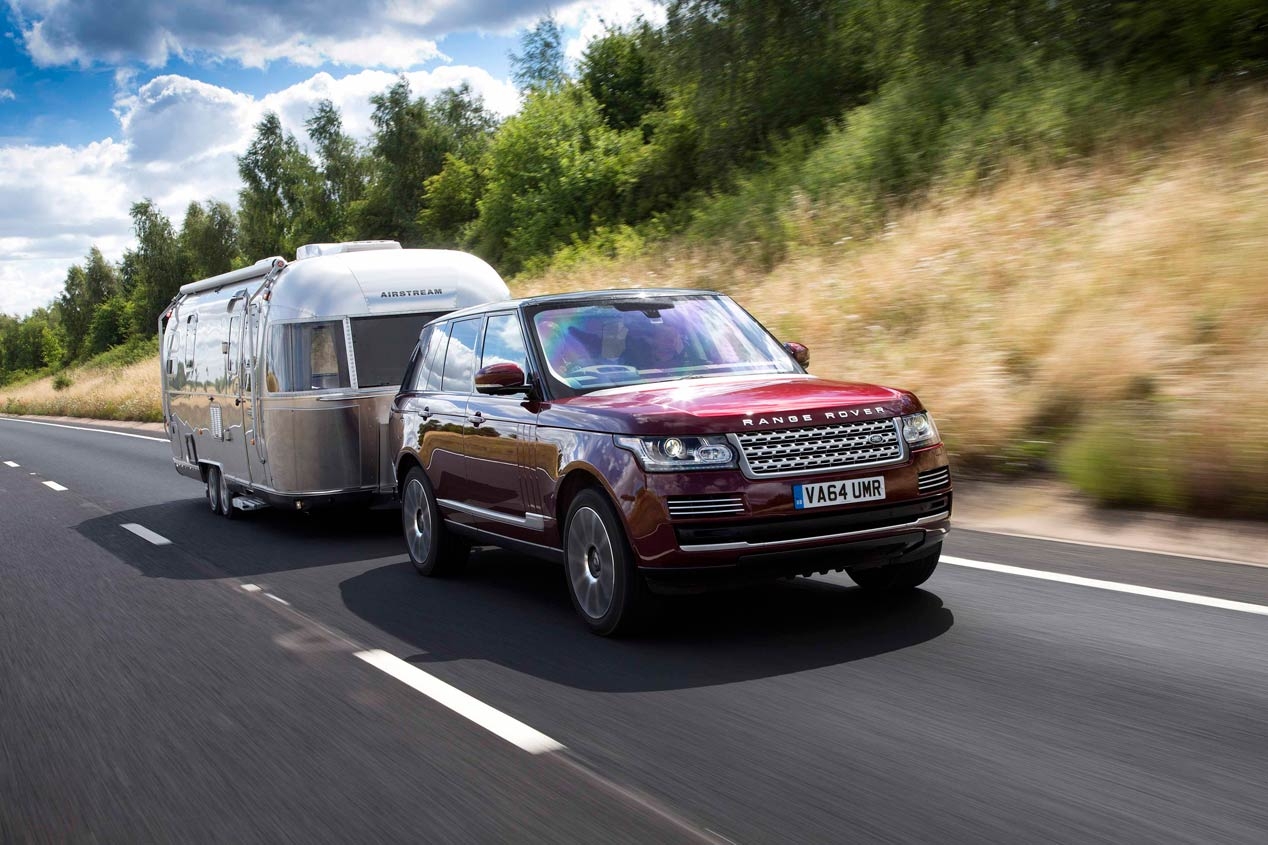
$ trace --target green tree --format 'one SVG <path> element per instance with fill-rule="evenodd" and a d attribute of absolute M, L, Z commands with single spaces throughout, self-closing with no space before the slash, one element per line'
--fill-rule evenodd
<path fill-rule="evenodd" d="M 564 86 L 568 80 L 562 43 L 562 31 L 552 14 L 540 19 L 534 27 L 521 35 L 521 53 L 509 55 L 514 85 L 522 92 L 538 92 L 558 90 Z"/>
<path fill-rule="evenodd" d="M 250 261 L 274 255 L 291 255 L 298 244 L 306 241 L 307 232 L 314 220 L 306 214 L 305 200 L 314 195 L 318 177 L 316 169 L 300 147 L 293 134 L 284 130 L 277 114 L 269 111 L 256 127 L 256 134 L 245 153 L 238 158 L 239 174 L 245 184 L 239 194 L 240 248 Z"/>
<path fill-rule="evenodd" d="M 664 107 L 664 95 L 655 79 L 653 52 L 655 47 L 653 29 L 643 22 L 638 28 L 628 31 L 609 29 L 603 37 L 595 40 L 587 47 L 580 64 L 580 82 L 598 103 L 609 126 L 619 130 L 629 129 L 641 124 L 645 115 Z"/>
<path fill-rule="evenodd" d="M 323 99 L 317 104 L 305 125 L 316 151 L 320 181 L 318 189 L 309 202 L 313 217 L 320 222 L 314 229 L 324 234 L 320 240 L 341 240 L 349 238 L 349 211 L 365 194 L 369 176 L 369 163 L 352 137 L 344 133 L 341 114 L 331 100 Z"/>
<path fill-rule="evenodd" d="M 119 286 L 118 274 L 113 266 L 106 261 L 97 247 L 93 245 L 83 265 L 73 265 L 69 268 L 63 292 L 55 304 L 61 327 L 65 334 L 64 351 L 67 363 L 85 356 L 85 342 L 88 337 L 93 316 L 104 301 L 118 292 Z"/>
<path fill-rule="evenodd" d="M 417 220 L 423 205 L 424 182 L 442 170 L 446 154 L 455 149 L 451 133 L 436 120 L 426 100 L 412 98 L 408 80 L 402 77 L 385 92 L 372 96 L 374 135 L 371 145 L 374 175 L 364 200 L 356 208 L 354 225 L 359 237 L 396 239 L 411 246 L 422 240 Z"/>
<path fill-rule="evenodd" d="M 132 205 L 131 214 L 137 243 L 135 248 L 125 252 L 122 268 L 125 288 L 128 294 L 128 337 L 146 337 L 156 333 L 159 315 L 183 285 L 193 280 L 187 257 L 169 220 L 148 198 Z"/>
<path fill-rule="evenodd" d="M 485 189 L 478 203 L 479 215 L 471 236 L 479 252 L 514 273 L 529 259 L 548 256 L 558 247 L 584 236 L 596 227 L 621 221 L 636 179 L 642 144 L 640 131 L 620 133 L 606 125 L 597 102 L 580 86 L 570 86 L 559 91 L 531 93 L 521 112 L 505 122 L 495 137 L 485 160 Z"/>
<path fill-rule="evenodd" d="M 179 244 L 188 264 L 190 274 L 196 279 L 206 278 L 226 272 L 242 262 L 238 245 L 239 236 L 236 215 L 226 203 L 209 200 L 204 204 L 190 202 L 179 235 Z"/>

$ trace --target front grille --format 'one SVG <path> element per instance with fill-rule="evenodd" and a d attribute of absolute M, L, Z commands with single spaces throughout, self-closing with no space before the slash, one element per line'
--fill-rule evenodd
<path fill-rule="evenodd" d="M 929 470 L 918 473 L 918 491 L 922 493 L 936 490 L 948 485 L 950 482 L 950 472 L 949 467 L 942 467 L 931 470 Z"/>
<path fill-rule="evenodd" d="M 772 431 L 741 432 L 736 435 L 751 474 L 756 477 L 764 477 L 822 472 L 892 462 L 902 458 L 903 451 L 895 419 L 891 418 Z"/>
<path fill-rule="evenodd" d="M 667 500 L 667 505 L 670 516 L 674 518 L 694 518 L 737 515 L 746 512 L 743 497 L 738 494 L 726 494 L 724 495 L 690 496 L 670 496 Z"/>

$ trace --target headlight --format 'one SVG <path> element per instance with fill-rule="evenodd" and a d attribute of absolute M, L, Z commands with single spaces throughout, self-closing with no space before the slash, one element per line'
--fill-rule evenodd
<path fill-rule="evenodd" d="M 735 454 L 724 436 L 688 436 L 650 437 L 616 436 L 615 444 L 634 453 L 645 470 L 654 472 L 693 469 L 711 469 L 732 468 L 736 466 Z"/>
<path fill-rule="evenodd" d="M 908 415 L 901 418 L 903 438 L 911 448 L 916 448 L 934 445 L 940 442 L 939 434 L 931 416 L 926 411 L 916 414 Z"/>

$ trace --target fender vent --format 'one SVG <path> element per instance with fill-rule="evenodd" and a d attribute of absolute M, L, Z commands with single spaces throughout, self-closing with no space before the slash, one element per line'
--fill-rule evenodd
<path fill-rule="evenodd" d="M 214 438 L 224 440 L 221 406 L 213 404 L 210 408 L 210 425 L 211 433 Z"/>
<path fill-rule="evenodd" d="M 723 495 L 695 496 L 670 496 L 666 501 L 671 518 L 701 518 L 738 515 L 745 512 L 744 498 L 738 494 L 725 494 Z"/>
<path fill-rule="evenodd" d="M 939 468 L 918 473 L 918 491 L 922 493 L 934 491 L 949 485 L 950 481 L 950 475 L 949 466 L 944 466 Z"/>

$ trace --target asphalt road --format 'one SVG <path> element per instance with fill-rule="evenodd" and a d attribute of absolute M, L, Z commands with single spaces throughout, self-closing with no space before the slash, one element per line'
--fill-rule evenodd
<path fill-rule="evenodd" d="M 230 522 L 208 513 L 200 486 L 175 474 L 165 442 L 0 420 L 0 842 L 1046 842 L 1268 842 L 1268 615 L 1268 569 L 955 531 L 946 548 L 955 557 L 1247 603 L 1234 610 L 945 564 L 924 589 L 903 600 L 876 601 L 837 575 L 667 603 L 654 630 L 637 639 L 610 641 L 587 635 L 573 615 L 560 569 L 493 550 L 477 552 L 467 575 L 451 580 L 421 580 L 406 562 L 393 511 L 297 514 L 266 510 Z M 125 523 L 171 541 L 156 546 Z"/>

